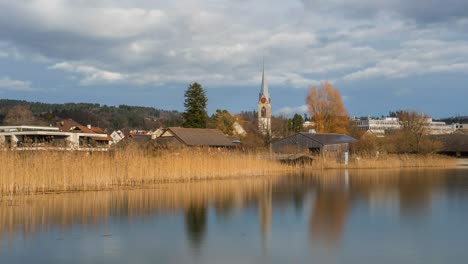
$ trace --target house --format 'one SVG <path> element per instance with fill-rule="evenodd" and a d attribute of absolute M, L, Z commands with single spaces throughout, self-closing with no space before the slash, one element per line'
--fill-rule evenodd
<path fill-rule="evenodd" d="M 233 126 L 233 134 L 238 135 L 244 137 L 248 134 L 247 133 L 244 128 L 240 125 L 238 121 L 235 121 L 232 126 Z"/>
<path fill-rule="evenodd" d="M 309 133 L 301 132 L 272 143 L 272 148 L 275 153 L 292 154 L 300 153 L 311 154 L 322 154 L 337 155 L 349 151 L 349 143 L 356 142 L 356 139 L 346 135 L 342 134 Z"/>
<path fill-rule="evenodd" d="M 121 140 L 125 138 L 125 137 L 124 133 L 120 130 L 116 130 L 118 131 L 113 131 L 110 136 L 112 139 L 112 144 L 116 144 L 121 141 Z"/>
<path fill-rule="evenodd" d="M 234 147 L 234 144 L 229 140 L 227 136 L 223 134 L 220 130 L 216 129 L 187 128 L 176 127 L 170 127 L 165 130 L 157 140 L 160 145 L 167 146 L 180 147 L 184 146 L 193 147 L 216 147 L 229 148 Z"/>

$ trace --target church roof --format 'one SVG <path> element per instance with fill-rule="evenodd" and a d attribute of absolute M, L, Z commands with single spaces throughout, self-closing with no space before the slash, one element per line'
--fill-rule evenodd
<path fill-rule="evenodd" d="M 263 67 L 262 76 L 262 80 L 261 89 L 259 95 L 259 99 L 263 98 L 261 97 L 264 96 L 269 102 L 270 98 L 269 92 L 268 90 L 268 86 L 265 77 L 264 65 Z"/>

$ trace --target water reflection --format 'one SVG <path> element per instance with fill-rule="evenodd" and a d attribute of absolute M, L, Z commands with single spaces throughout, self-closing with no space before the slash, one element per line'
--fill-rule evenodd
<path fill-rule="evenodd" d="M 202 242 L 205 235 L 207 222 L 207 210 L 205 206 L 200 206 L 194 205 L 189 207 L 185 212 L 185 218 L 186 232 L 189 240 L 194 248 L 198 250 Z"/>
<path fill-rule="evenodd" d="M 287 230 L 302 230 L 313 247 L 322 245 L 329 249 L 343 246 L 348 230 L 352 234 L 356 219 L 369 221 L 368 216 L 384 216 L 383 221 L 394 213 L 401 223 L 419 223 L 430 216 L 435 201 L 440 203 L 442 198 L 452 201 L 454 199 L 466 205 L 468 200 L 468 170 L 454 169 L 452 170 L 413 170 L 323 171 L 314 173 L 276 177 L 160 185 L 151 189 L 43 195 L 20 197 L 13 199 L 3 198 L 0 203 L 0 240 L 9 241 L 20 235 L 25 239 L 34 241 L 37 234 L 44 234 L 56 229 L 65 232 L 76 227 L 97 227 L 117 221 L 125 226 L 135 227 L 140 219 L 154 220 L 169 215 L 182 220 L 186 240 L 194 252 L 210 251 L 210 247 L 216 247 L 215 241 L 223 241 L 227 228 L 232 227 L 230 237 L 249 240 L 250 249 L 255 248 L 252 241 L 260 241 L 258 247 L 264 250 L 270 249 L 287 237 L 291 236 L 300 241 L 300 232 L 295 236 Z M 176 232 L 172 236 L 178 236 Z"/>

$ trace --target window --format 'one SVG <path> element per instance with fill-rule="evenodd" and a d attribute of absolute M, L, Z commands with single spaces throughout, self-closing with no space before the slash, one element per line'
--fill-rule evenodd
<path fill-rule="evenodd" d="M 266 108 L 264 107 L 262 107 L 261 112 L 261 117 L 264 118 L 266 117 Z"/>

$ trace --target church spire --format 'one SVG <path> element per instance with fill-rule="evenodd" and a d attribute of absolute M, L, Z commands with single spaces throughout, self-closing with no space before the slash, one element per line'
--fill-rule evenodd
<path fill-rule="evenodd" d="M 261 88 L 259 96 L 259 100 L 264 96 L 268 102 L 269 100 L 270 102 L 270 95 L 269 97 L 268 86 L 265 77 L 265 71 L 264 60 L 263 58 L 263 62 L 262 79 Z"/>

